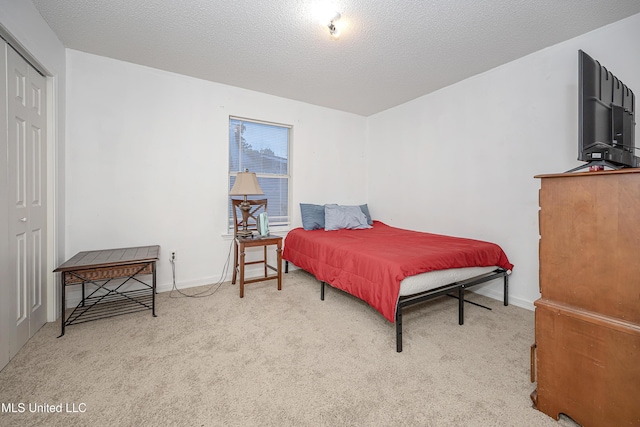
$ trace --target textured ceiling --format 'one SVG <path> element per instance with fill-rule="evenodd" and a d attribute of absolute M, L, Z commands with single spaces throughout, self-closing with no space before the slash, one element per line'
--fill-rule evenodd
<path fill-rule="evenodd" d="M 338 0 L 333 3 L 341 15 L 342 35 L 335 41 L 313 15 L 318 1 L 285 0 L 32 0 L 36 7 L 65 46 L 69 48 L 195 77 L 367 116 L 395 106 L 536 51 L 640 12 L 640 0 Z"/>

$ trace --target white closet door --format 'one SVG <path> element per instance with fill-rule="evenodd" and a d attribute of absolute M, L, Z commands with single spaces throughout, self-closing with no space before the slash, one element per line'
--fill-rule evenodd
<path fill-rule="evenodd" d="M 28 340 L 46 321 L 46 116 L 46 80 L 20 56 L 12 48 L 7 47 L 7 133 L 8 155 L 7 164 L 9 245 L 8 243 L 10 312 L 13 320 L 10 341 L 10 357 L 14 356 Z"/>
<path fill-rule="evenodd" d="M 0 237 L 0 354 L 0 370 L 10 361 L 10 345 L 13 327 L 13 319 L 10 313 L 9 273 L 8 246 L 9 241 L 8 224 L 8 196 L 7 173 L 7 119 L 6 64 L 6 54 L 7 44 L 0 38 Z"/>

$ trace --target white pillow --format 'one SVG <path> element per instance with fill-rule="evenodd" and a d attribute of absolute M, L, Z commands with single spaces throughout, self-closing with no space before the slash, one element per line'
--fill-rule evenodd
<path fill-rule="evenodd" d="M 367 219 L 361 208 L 358 206 L 342 206 L 335 204 L 325 204 L 325 231 L 329 231 L 343 229 L 361 229 L 372 228 L 368 223 Z"/>

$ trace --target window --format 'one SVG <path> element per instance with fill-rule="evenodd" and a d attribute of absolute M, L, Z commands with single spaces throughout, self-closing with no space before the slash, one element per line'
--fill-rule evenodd
<path fill-rule="evenodd" d="M 251 172 L 255 172 L 260 186 L 264 192 L 264 196 L 248 196 L 255 199 L 268 198 L 268 213 L 270 227 L 289 226 L 289 146 L 291 126 L 230 117 L 229 122 L 229 191 L 234 184 L 237 173 L 247 169 Z M 228 219 L 229 229 L 233 229 L 233 215 L 231 202 L 229 200 Z"/>

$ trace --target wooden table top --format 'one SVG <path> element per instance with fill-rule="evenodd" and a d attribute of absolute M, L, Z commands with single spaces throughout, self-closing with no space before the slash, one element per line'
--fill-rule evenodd
<path fill-rule="evenodd" d="M 80 252 L 54 270 L 56 272 L 74 271 L 99 267 L 106 267 L 158 260 L 160 247 L 158 244 L 153 246 L 148 246 L 123 248 Z"/>
<path fill-rule="evenodd" d="M 283 239 L 283 237 L 276 235 L 270 234 L 266 236 L 262 236 L 259 234 L 254 234 L 254 235 L 247 237 L 237 236 L 236 238 L 239 242 L 246 243 L 266 241 L 274 241 L 279 239 Z"/>
<path fill-rule="evenodd" d="M 616 170 L 590 171 L 567 173 L 545 174 L 539 174 L 534 176 L 534 178 L 561 178 L 580 177 L 602 175 L 612 175 L 625 174 L 640 173 L 640 168 L 624 168 Z"/>

